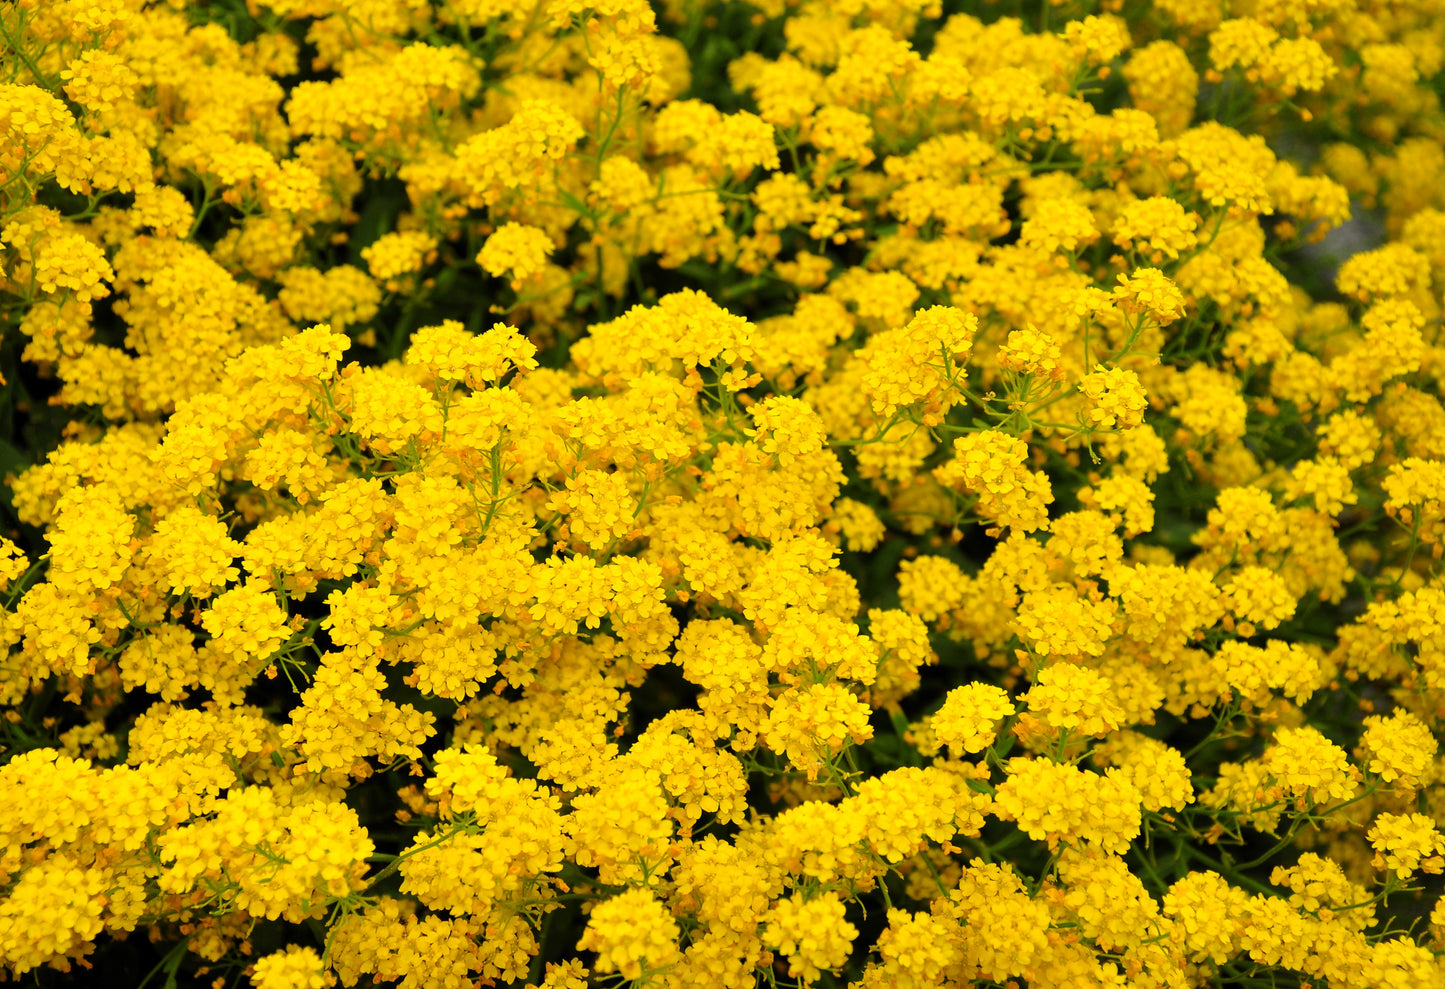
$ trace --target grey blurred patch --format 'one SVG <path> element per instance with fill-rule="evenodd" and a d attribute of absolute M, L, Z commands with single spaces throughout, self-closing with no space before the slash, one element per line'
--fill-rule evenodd
<path fill-rule="evenodd" d="M 1350 201 L 1351 219 L 1328 233 L 1319 243 L 1305 245 L 1293 253 L 1295 257 L 1311 268 L 1319 284 L 1328 285 L 1332 293 L 1339 266 L 1356 253 L 1374 249 L 1386 243 L 1382 209 L 1364 207 L 1358 198 L 1352 196 Z M 1292 162 L 1304 174 L 1309 174 L 1320 158 L 1322 146 L 1316 134 L 1297 129 L 1282 131 L 1269 137 L 1268 144 L 1278 158 Z"/>
<path fill-rule="evenodd" d="M 1304 245 L 1297 254 L 1316 270 L 1321 279 L 1333 287 L 1340 265 L 1356 253 L 1371 250 L 1383 245 L 1386 241 L 1382 210 L 1378 208 L 1365 209 L 1355 197 L 1351 198 L 1351 219 L 1328 233 L 1320 243 Z"/>

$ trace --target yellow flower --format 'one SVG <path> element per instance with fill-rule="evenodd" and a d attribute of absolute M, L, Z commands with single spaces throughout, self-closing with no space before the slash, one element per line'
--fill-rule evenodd
<path fill-rule="evenodd" d="M 635 980 L 667 968 L 676 963 L 679 952 L 677 942 L 681 933 L 664 906 L 646 889 L 634 888 L 603 901 L 593 908 L 586 927 L 577 944 L 578 949 L 597 952 L 596 970 L 604 973 L 617 972 L 625 979 Z"/>
<path fill-rule="evenodd" d="M 82 953 L 103 929 L 104 894 L 111 885 L 110 877 L 100 869 L 89 867 L 70 855 L 54 854 L 23 870 L 0 907 L 0 960 L 17 974 Z"/>
<path fill-rule="evenodd" d="M 1065 372 L 1060 364 L 1061 350 L 1059 344 L 1049 335 L 1030 326 L 1024 330 L 1011 331 L 1004 347 L 999 348 L 998 358 L 1000 366 L 1007 369 L 1056 381 L 1062 381 Z"/>
<path fill-rule="evenodd" d="M 1050 726 L 1089 736 L 1102 736 L 1119 727 L 1124 720 L 1124 714 L 1112 697 L 1113 686 L 1109 679 L 1093 670 L 1069 663 L 1053 663 L 1038 673 L 1033 687 L 1021 697 L 1030 709 L 1044 718 Z"/>
<path fill-rule="evenodd" d="M 1261 760 L 1261 769 L 1271 782 L 1268 789 L 1293 798 L 1298 806 L 1305 807 L 1350 799 L 1357 791 L 1359 772 L 1348 764 L 1346 753 L 1313 727 L 1281 728 Z"/>
<path fill-rule="evenodd" d="M 1373 863 L 1376 868 L 1390 870 L 1403 879 L 1418 869 L 1435 874 L 1445 871 L 1445 836 L 1440 835 L 1435 821 L 1426 815 L 1415 813 L 1401 814 L 1381 813 L 1366 835 L 1376 853 Z"/>
<path fill-rule="evenodd" d="M 335 975 L 325 969 L 321 958 L 313 948 L 292 945 L 257 960 L 251 978 L 254 989 L 322 989 L 335 983 Z"/>
<path fill-rule="evenodd" d="M 1017 628 L 1020 636 L 1032 649 L 1044 656 L 1076 657 L 1084 655 L 1102 656 L 1105 642 L 1112 636 L 1112 624 L 1115 614 L 1112 602 L 1091 600 L 1080 596 L 1071 586 L 1065 585 L 1026 594 L 1018 609 Z"/>
<path fill-rule="evenodd" d="M 1106 428 L 1116 426 L 1121 429 L 1136 427 L 1142 423 L 1143 413 L 1148 406 L 1146 394 L 1136 372 L 1118 367 L 1106 368 L 1102 365 L 1096 365 L 1094 370 L 1080 380 L 1079 389 L 1090 401 L 1092 406 L 1086 413 L 1088 424 Z"/>
<path fill-rule="evenodd" d="M 193 506 L 181 505 L 157 522 L 155 534 L 151 544 L 151 552 L 165 570 L 173 593 L 189 592 L 196 597 L 206 598 L 238 577 L 240 571 L 231 564 L 242 545 L 229 537 L 227 527 L 218 519 L 204 514 Z"/>
<path fill-rule="evenodd" d="M 777 901 L 769 912 L 762 936 L 764 943 L 776 948 L 788 959 L 789 977 L 800 978 L 805 982 L 816 980 L 824 970 L 832 971 L 841 967 L 847 960 L 859 929 L 845 920 L 845 906 L 836 893 L 825 893 L 807 900 L 799 893 Z"/>
<path fill-rule="evenodd" d="M 420 231 L 394 231 L 381 236 L 360 252 L 372 276 L 393 288 L 403 276 L 416 273 L 435 255 L 438 245 L 436 238 Z"/>
<path fill-rule="evenodd" d="M 517 290 L 526 282 L 536 277 L 554 249 L 553 240 L 544 230 L 509 221 L 489 236 L 476 258 L 477 263 L 492 276 L 501 277 L 510 273 L 512 287 Z"/>
<path fill-rule="evenodd" d="M 1020 829 L 1036 840 L 1046 840 L 1054 847 L 1061 840 L 1086 842 L 1112 854 L 1123 854 L 1141 829 L 1141 794 L 1129 783 L 1066 764 L 1031 758 L 1013 758 L 1006 763 L 1007 777 L 997 788 L 994 813 L 1003 819 L 1016 821 Z"/>
<path fill-rule="evenodd" d="M 772 706 L 762 739 L 773 751 L 786 755 L 795 767 L 805 772 L 810 780 L 815 779 L 825 760 L 842 751 L 848 743 L 861 744 L 873 736 L 868 707 L 841 683 L 832 682 L 791 688 L 778 697 Z"/>
<path fill-rule="evenodd" d="M 1156 812 L 1166 808 L 1182 809 L 1195 799 L 1190 771 L 1183 753 L 1163 742 L 1128 730 L 1111 734 L 1090 753 L 1095 763 L 1105 768 L 1105 775 L 1133 786 L 1141 795 L 1143 809 Z"/>
<path fill-rule="evenodd" d="M 1364 719 L 1365 730 L 1361 738 L 1361 747 L 1367 758 L 1366 769 L 1384 782 L 1405 789 L 1416 789 L 1435 777 L 1435 759 L 1438 749 L 1438 740 L 1425 722 L 1405 709 L 1399 707 L 1389 717 L 1371 716 Z"/>
<path fill-rule="evenodd" d="M 1156 268 L 1140 268 L 1127 275 L 1121 273 L 1118 277 L 1119 285 L 1114 289 L 1113 296 L 1120 309 L 1126 313 L 1146 315 L 1161 325 L 1167 325 L 1184 316 L 1184 296 L 1176 284 Z"/>
<path fill-rule="evenodd" d="M 1014 714 L 1016 710 L 1005 691 L 996 686 L 982 683 L 972 683 L 949 691 L 942 706 L 930 718 L 931 726 L 939 742 L 957 751 L 972 753 L 980 752 L 993 744 L 1002 720 Z"/>
<path fill-rule="evenodd" d="M 951 307 L 937 306 L 918 313 L 905 327 L 874 334 L 859 354 L 863 367 L 863 385 L 876 415 L 885 419 L 904 407 L 918 405 L 925 417 L 938 415 L 959 400 L 953 390 L 955 383 L 962 383 L 964 374 L 962 364 L 969 354 L 977 327 L 976 317 Z"/>
<path fill-rule="evenodd" d="M 1246 566 L 1240 568 L 1226 580 L 1222 588 L 1222 600 L 1235 616 L 1252 627 L 1257 625 L 1266 629 L 1274 629 L 1294 615 L 1297 601 L 1286 583 L 1278 573 L 1259 566 Z M 1248 629 L 1242 629 L 1243 634 L 1248 634 Z"/>

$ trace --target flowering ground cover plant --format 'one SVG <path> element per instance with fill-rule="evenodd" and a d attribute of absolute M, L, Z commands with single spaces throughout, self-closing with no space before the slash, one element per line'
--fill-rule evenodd
<path fill-rule="evenodd" d="M 1432 0 L 1120 0 L 1105 2 L 470 0 L 20 0 L 0 9 L 0 299 L 5 533 L 0 543 L 0 977 L 45 986 L 757 987 L 1444 987 L 1445 449 L 1445 179 L 1445 10 Z"/>

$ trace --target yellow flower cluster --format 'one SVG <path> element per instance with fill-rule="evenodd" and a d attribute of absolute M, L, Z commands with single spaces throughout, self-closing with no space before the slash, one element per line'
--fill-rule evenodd
<path fill-rule="evenodd" d="M 1437 4 L 1367 0 L 1111 3 L 550 0 L 14 0 L 0 15 L 0 295 L 6 527 L 0 548 L 0 981 L 85 969 L 270 989 L 397 983 L 407 989 L 822 986 L 1445 987 L 1445 761 L 1445 189 L 1444 36 Z"/>

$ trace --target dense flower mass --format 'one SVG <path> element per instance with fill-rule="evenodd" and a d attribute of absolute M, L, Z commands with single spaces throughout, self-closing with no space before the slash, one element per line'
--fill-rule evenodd
<path fill-rule="evenodd" d="M 977 0 L 15 0 L 0 8 L 0 455 L 5 471 L 0 571 L 0 978 L 56 985 L 581 989 L 1243 987 L 1445 989 L 1445 766 L 1438 746 L 1445 721 L 1445 18 L 1436 0 Z"/>

